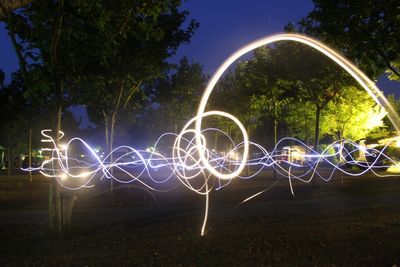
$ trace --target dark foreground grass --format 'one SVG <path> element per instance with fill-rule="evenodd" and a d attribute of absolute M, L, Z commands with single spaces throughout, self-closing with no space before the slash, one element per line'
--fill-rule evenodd
<path fill-rule="evenodd" d="M 233 217 L 216 223 L 204 237 L 199 236 L 199 218 L 186 217 L 177 219 L 170 219 L 145 225 L 132 222 L 76 228 L 61 240 L 48 238 L 45 224 L 36 223 L 12 225 L 1 225 L 0 266 L 164 266 L 394 266 L 400 262 L 400 208 L 384 209 L 373 208 L 353 211 L 345 211 L 326 214 L 295 214 L 290 216 L 256 217 Z"/>
<path fill-rule="evenodd" d="M 73 224 L 71 230 L 61 240 L 48 236 L 46 220 L 12 223 L 0 223 L 0 266 L 400 266 L 400 203 L 396 204 L 400 190 L 400 181 L 396 178 L 389 180 L 381 180 L 371 177 L 356 178 L 345 178 L 344 183 L 340 181 L 316 186 L 295 185 L 296 200 L 290 195 L 286 184 L 279 185 L 260 198 L 231 211 L 226 205 L 244 198 L 252 190 L 241 184 L 233 184 L 222 193 L 213 195 L 211 215 L 206 235 L 201 237 L 199 232 L 202 220 L 201 199 L 194 199 L 190 191 L 186 195 L 172 195 L 159 203 L 152 203 L 152 197 L 144 194 L 128 203 L 128 210 L 134 201 L 142 207 L 165 208 L 172 206 L 181 207 L 172 217 L 155 215 L 142 220 L 129 219 L 117 222 L 105 218 L 96 222 Z M 0 211 L 35 209 L 45 208 L 48 183 L 38 178 L 38 183 L 29 184 L 18 180 L 2 180 L 3 186 L 0 190 Z M 77 210 L 84 208 L 99 209 L 109 202 L 101 195 L 84 196 L 89 191 L 78 197 Z M 134 194 L 128 191 L 118 196 L 120 201 L 126 200 Z M 369 199 L 377 200 L 371 204 L 363 203 Z M 198 208 L 188 213 L 187 209 L 193 206 Z M 263 181 L 252 181 L 250 186 Z M 269 211 L 274 208 L 283 210 Z M 219 208 L 215 203 L 222 203 Z M 264 208 L 264 212 L 256 211 Z"/>

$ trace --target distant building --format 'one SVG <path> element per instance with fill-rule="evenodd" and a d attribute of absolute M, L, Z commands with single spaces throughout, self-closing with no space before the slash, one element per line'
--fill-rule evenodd
<path fill-rule="evenodd" d="M 306 153 L 305 148 L 301 146 L 294 145 L 292 146 L 287 146 L 283 147 L 281 156 L 281 160 L 286 161 L 292 163 L 303 165 L 305 163 L 306 159 Z"/>

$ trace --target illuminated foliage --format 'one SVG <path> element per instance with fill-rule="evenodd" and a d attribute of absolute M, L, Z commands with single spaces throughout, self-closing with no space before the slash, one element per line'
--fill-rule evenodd
<path fill-rule="evenodd" d="M 340 95 L 337 96 L 333 102 L 329 103 L 326 111 L 323 115 L 324 119 L 328 122 L 329 130 L 337 139 L 346 138 L 344 139 L 358 140 L 366 138 L 368 133 L 379 127 L 384 126 L 383 119 L 386 115 L 383 109 L 377 105 L 375 103 L 367 93 L 355 87 L 344 87 Z"/>

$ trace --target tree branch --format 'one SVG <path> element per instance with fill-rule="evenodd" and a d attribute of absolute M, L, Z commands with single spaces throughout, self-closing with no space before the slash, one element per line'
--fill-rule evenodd
<path fill-rule="evenodd" d="M 22 54 L 21 45 L 17 43 L 13 19 L 13 13 L 12 11 L 7 14 L 5 22 L 8 26 L 10 33 L 9 35 L 16 54 L 18 59 L 18 60 L 25 82 L 27 81 L 27 71 L 26 62 L 24 57 Z"/>
<path fill-rule="evenodd" d="M 28 4 L 32 2 L 32 0 L 2 0 L 0 3 L 0 20 L 3 18 L 8 16 L 12 11 L 23 7 Z"/>
<path fill-rule="evenodd" d="M 126 99 L 124 105 L 124 109 L 125 109 L 128 103 L 136 91 L 138 90 L 142 83 L 142 81 L 140 81 L 137 86 L 133 87 L 132 86 L 131 92 L 130 92 L 128 97 Z"/>

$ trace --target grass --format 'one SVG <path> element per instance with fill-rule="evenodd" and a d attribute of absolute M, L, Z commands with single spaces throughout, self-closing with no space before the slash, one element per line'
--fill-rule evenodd
<path fill-rule="evenodd" d="M 340 181 L 315 186 L 294 183 L 296 198 L 292 197 L 285 181 L 252 201 L 236 208 L 230 208 L 250 192 L 259 190 L 250 185 L 255 183 L 264 184 L 262 179 L 244 183 L 236 182 L 222 191 L 212 195 L 208 233 L 203 238 L 199 234 L 201 223 L 203 199 L 194 197 L 191 192 L 181 191 L 157 195 L 158 202 L 153 204 L 152 197 L 136 189 L 122 190 L 111 205 L 106 194 L 97 194 L 91 191 L 81 192 L 77 202 L 77 209 L 108 207 L 114 209 L 116 205 L 136 212 L 138 207 L 154 209 L 172 206 L 190 208 L 195 211 L 174 216 L 157 217 L 140 220 L 131 219 L 110 223 L 105 220 L 87 224 L 73 225 L 69 233 L 62 240 L 52 238 L 48 235 L 46 221 L 0 224 L 0 266 L 208 266 L 395 266 L 400 264 L 400 204 L 400 182 L 398 178 L 379 179 L 369 176 L 357 178 L 345 177 L 343 185 Z M 48 186 L 45 179 L 37 177 L 37 181 L 30 185 L 25 182 L 18 186 L 18 180 L 1 180 L 1 209 L 4 213 L 11 209 L 46 208 L 45 200 Z M 38 204 L 29 205 L 29 199 Z"/>

